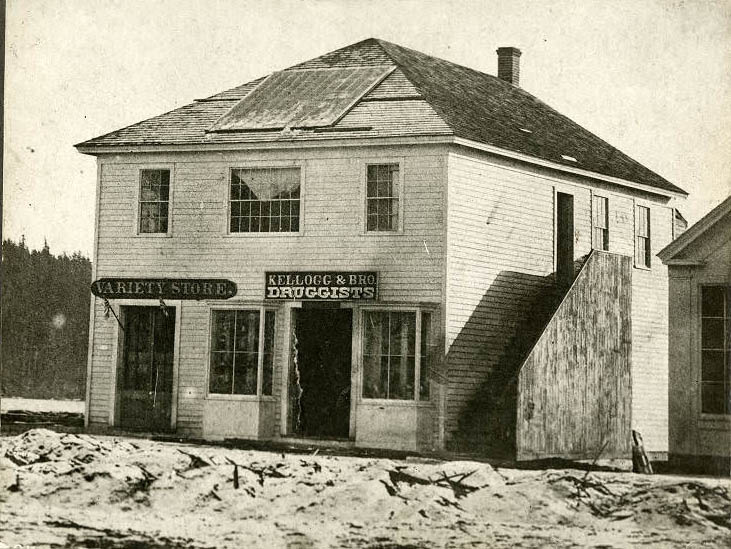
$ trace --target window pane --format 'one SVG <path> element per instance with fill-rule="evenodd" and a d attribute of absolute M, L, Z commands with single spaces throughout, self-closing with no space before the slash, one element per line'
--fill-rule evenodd
<path fill-rule="evenodd" d="M 211 356 L 211 361 L 209 381 L 209 392 L 220 394 L 231 394 L 232 390 L 233 361 L 233 353 L 223 352 L 214 352 Z"/>
<path fill-rule="evenodd" d="M 724 382 L 724 371 L 724 351 L 702 351 L 702 381 Z"/>
<path fill-rule="evenodd" d="M 212 341 L 212 351 L 233 351 L 233 341 L 235 321 L 235 311 L 213 311 Z"/>
<path fill-rule="evenodd" d="M 364 362 L 363 385 L 363 396 L 366 398 L 386 398 L 385 385 L 381 377 L 381 366 L 380 355 L 364 355 Z"/>
<path fill-rule="evenodd" d="M 245 351 L 258 353 L 259 321 L 259 311 L 237 311 L 236 316 L 236 351 L 241 352 Z"/>
<path fill-rule="evenodd" d="M 432 360 L 431 351 L 431 344 L 429 335 L 431 327 L 431 313 L 422 313 L 421 318 L 421 347 L 420 351 L 421 355 L 420 368 L 420 399 L 425 400 L 429 400 L 430 388 L 430 372 Z"/>
<path fill-rule="evenodd" d="M 249 395 L 256 394 L 258 359 L 258 353 L 247 352 L 243 353 L 235 352 L 234 373 L 234 394 L 247 394 Z"/>
<path fill-rule="evenodd" d="M 707 286 L 702 288 L 702 316 L 707 317 L 724 317 L 724 304 L 726 289 L 721 286 Z"/>
<path fill-rule="evenodd" d="M 724 347 L 724 319 L 706 318 L 702 318 L 702 349 L 715 349 L 722 350 Z"/>
<path fill-rule="evenodd" d="M 414 400 L 414 378 L 415 366 L 414 357 L 402 357 L 393 355 L 390 357 L 389 374 L 389 387 L 388 391 L 390 399 L 410 400 Z"/>
<path fill-rule="evenodd" d="M 158 204 L 154 202 L 152 203 L 142 203 L 140 211 L 140 233 L 154 233 L 159 232 L 158 213 Z"/>
<path fill-rule="evenodd" d="M 263 368 L 262 393 L 265 395 L 271 395 L 273 387 L 273 372 L 274 352 L 275 330 L 275 311 L 265 311 L 264 347 Z"/>
<path fill-rule="evenodd" d="M 415 313 L 392 313 L 391 324 L 391 344 L 390 355 L 411 356 L 415 355 Z"/>
<path fill-rule="evenodd" d="M 723 383 L 702 383 L 702 413 L 718 414 L 722 414 L 726 413 L 726 407 Z"/>

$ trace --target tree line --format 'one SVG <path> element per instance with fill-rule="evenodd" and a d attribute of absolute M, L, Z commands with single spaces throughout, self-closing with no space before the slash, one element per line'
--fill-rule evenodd
<path fill-rule="evenodd" d="M 84 398 L 87 357 L 91 274 L 91 261 L 79 252 L 57 256 L 51 253 L 46 242 L 42 250 L 29 250 L 23 238 L 18 244 L 8 239 L 2 241 L 1 344 L 2 368 L 0 379 L 2 395 L 31 398 Z"/>

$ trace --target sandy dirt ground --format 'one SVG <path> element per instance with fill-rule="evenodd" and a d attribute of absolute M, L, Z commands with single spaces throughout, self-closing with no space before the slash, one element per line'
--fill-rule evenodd
<path fill-rule="evenodd" d="M 731 481 L 727 479 L 669 476 L 646 476 L 615 472 L 588 472 L 568 469 L 532 471 L 497 468 L 479 462 L 414 459 L 398 460 L 268 452 L 119 438 L 57 433 L 39 428 L 17 436 L 0 439 L 1 496 L 0 501 L 0 547 L 237 547 L 295 548 L 326 547 L 394 549 L 444 547 L 731 547 Z"/>

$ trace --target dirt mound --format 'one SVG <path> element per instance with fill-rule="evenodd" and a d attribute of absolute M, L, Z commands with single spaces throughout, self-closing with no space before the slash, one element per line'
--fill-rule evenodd
<path fill-rule="evenodd" d="M 292 454 L 57 433 L 39 428 L 13 438 L 0 439 L 3 490 L 0 495 L 6 527 L 0 538 L 3 543 L 79 546 L 98 546 L 103 539 L 111 547 L 142 546 L 239 547 L 392 547 L 593 545 L 622 546 L 638 542 L 683 546 L 689 542 L 726 543 L 731 536 L 729 482 L 724 480 L 642 476 L 623 473 L 589 473 L 571 470 L 529 471 L 498 469 L 477 461 L 423 462 L 351 457 Z"/>

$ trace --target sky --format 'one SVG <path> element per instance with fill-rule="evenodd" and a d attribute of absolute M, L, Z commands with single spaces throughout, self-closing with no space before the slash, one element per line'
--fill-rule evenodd
<path fill-rule="evenodd" d="M 731 192 L 731 0 L 485 0 L 481 1 L 415 0 L 272 0 L 266 1 L 178 0 L 7 0 L 4 108 L 3 238 L 19 239 L 24 234 L 28 247 L 40 248 L 46 239 L 53 253 L 92 252 L 96 174 L 95 158 L 77 153 L 74 144 L 170 110 L 294 64 L 369 37 L 377 37 L 495 75 L 497 46 L 516 46 L 522 50 L 520 86 L 691 194 L 680 209 L 692 224 Z"/>

